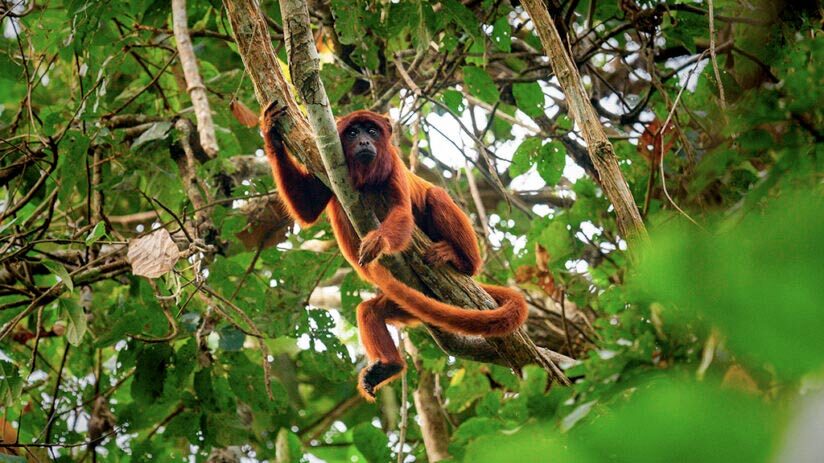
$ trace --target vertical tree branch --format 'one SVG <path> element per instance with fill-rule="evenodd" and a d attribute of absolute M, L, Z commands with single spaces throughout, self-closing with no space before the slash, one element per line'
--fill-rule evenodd
<path fill-rule="evenodd" d="M 538 0 L 523 0 L 522 5 L 532 19 L 539 37 L 565 95 L 572 118 L 578 125 L 587 144 L 588 150 L 600 178 L 601 185 L 615 210 L 618 226 L 622 235 L 630 242 L 647 240 L 647 233 L 638 209 L 618 165 L 613 147 L 607 138 L 602 125 L 586 93 L 576 66 L 566 49 L 555 25 L 542 1 Z"/>
<path fill-rule="evenodd" d="M 187 24 L 186 0 L 172 0 L 172 8 L 173 28 L 179 56 L 187 86 L 187 91 L 190 95 L 196 118 L 200 143 L 204 151 L 212 158 L 216 156 L 219 148 L 216 140 L 215 131 L 205 87 L 202 81 L 199 71 Z"/>
<path fill-rule="evenodd" d="M 428 461 L 433 463 L 451 458 L 448 452 L 449 438 L 446 420 L 444 416 L 445 410 L 441 407 L 436 394 L 436 381 L 433 372 L 423 367 L 423 363 L 419 358 L 417 349 L 410 338 L 405 337 L 405 347 L 411 357 L 418 373 L 418 384 L 416 389 L 413 393 L 413 397 L 426 452 Z"/>

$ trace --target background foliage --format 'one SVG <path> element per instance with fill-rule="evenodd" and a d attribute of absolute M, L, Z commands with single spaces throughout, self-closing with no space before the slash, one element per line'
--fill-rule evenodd
<path fill-rule="evenodd" d="M 408 372 L 409 389 L 431 387 L 453 461 L 797 461 L 822 449 L 804 430 L 821 428 L 824 313 L 821 309 L 824 222 L 822 194 L 824 82 L 822 12 L 817 2 L 713 2 L 719 82 L 710 62 L 708 2 L 583 0 L 547 2 L 613 141 L 625 176 L 652 233 L 652 243 L 631 261 L 531 23 L 516 1 L 310 1 L 323 64 L 322 75 L 337 115 L 365 107 L 389 112 L 399 121 L 398 144 L 422 176 L 448 188 L 474 218 L 487 260 L 483 280 L 518 284 L 533 303 L 529 332 L 538 343 L 579 360 L 566 368 L 573 387 L 548 387 L 545 371 L 528 367 L 520 377 L 505 368 L 446 357 L 421 330 L 408 330 L 417 367 Z M 370 289 L 349 272 L 324 221 L 307 230 L 292 226 L 272 200 L 273 186 L 254 121 L 257 106 L 220 2 L 189 1 L 189 24 L 217 128 L 219 156 L 189 166 L 180 155 L 188 136 L 176 122 L 194 120 L 175 46 L 168 1 L 0 1 L 0 304 L 0 399 L 2 406 L 0 461 L 117 461 L 170 460 L 387 461 L 398 456 L 400 384 L 383 392 L 377 407 L 357 399 L 353 379 L 365 362 L 354 330 L 354 308 Z M 168 230 L 185 258 L 156 280 L 134 275 L 126 257 L 126 245 L 160 227 Z M 404 447 L 407 462 L 428 460 L 413 402 Z M 263 1 L 273 37 L 283 57 L 278 5 Z M 264 358 L 271 365 L 271 401 L 265 391 Z"/>

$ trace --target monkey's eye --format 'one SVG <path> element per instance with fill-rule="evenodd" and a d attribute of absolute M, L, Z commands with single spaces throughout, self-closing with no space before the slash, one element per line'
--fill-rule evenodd
<path fill-rule="evenodd" d="M 377 137 L 379 132 L 378 131 L 376 128 L 372 127 L 373 128 L 369 128 L 368 132 L 370 136 Z"/>
<path fill-rule="evenodd" d="M 347 137 L 352 138 L 352 139 L 358 136 L 358 131 L 354 129 L 348 129 L 346 133 Z"/>

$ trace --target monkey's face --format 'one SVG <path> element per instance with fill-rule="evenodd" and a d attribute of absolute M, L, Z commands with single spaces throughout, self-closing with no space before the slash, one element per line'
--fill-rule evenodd
<path fill-rule="evenodd" d="M 339 119 L 337 127 L 347 164 L 349 174 L 355 188 L 360 189 L 370 186 L 374 187 L 385 183 L 389 178 L 397 159 L 391 144 L 392 128 L 389 119 L 382 115 L 361 109 Z"/>
<path fill-rule="evenodd" d="M 349 159 L 363 165 L 369 165 L 375 160 L 378 154 L 378 146 L 382 141 L 382 130 L 378 125 L 370 121 L 360 121 L 349 124 L 343 132 L 342 143 L 345 156 Z"/>

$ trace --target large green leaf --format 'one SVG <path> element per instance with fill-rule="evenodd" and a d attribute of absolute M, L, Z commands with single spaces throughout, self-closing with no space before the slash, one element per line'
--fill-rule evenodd
<path fill-rule="evenodd" d="M 4 407 L 11 407 L 19 404 L 18 399 L 22 390 L 23 380 L 20 375 L 17 367 L 13 364 L 4 360 L 0 360 L 0 398 Z"/>
<path fill-rule="evenodd" d="M 544 113 L 545 97 L 543 91 L 537 82 L 531 82 L 527 83 L 515 83 L 511 88 L 519 109 L 529 116 L 534 117 L 540 116 Z"/>
<path fill-rule="evenodd" d="M 497 86 L 490 76 L 482 69 L 475 66 L 465 66 L 463 69 L 464 82 L 466 85 L 469 93 L 490 104 L 497 102 L 499 98 L 499 94 Z"/>
<path fill-rule="evenodd" d="M 66 330 L 66 338 L 71 344 L 76 346 L 80 345 L 87 330 L 87 324 L 86 315 L 82 306 L 73 299 L 69 298 L 62 298 L 58 301 L 62 311 L 65 315 L 67 321 Z"/>
<path fill-rule="evenodd" d="M 388 445 L 388 437 L 383 431 L 375 427 L 370 423 L 361 423 L 352 429 L 353 442 L 357 448 L 369 463 L 379 463 L 391 461 L 391 454 Z"/>

